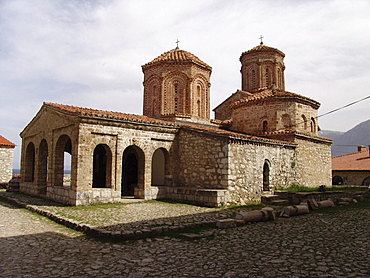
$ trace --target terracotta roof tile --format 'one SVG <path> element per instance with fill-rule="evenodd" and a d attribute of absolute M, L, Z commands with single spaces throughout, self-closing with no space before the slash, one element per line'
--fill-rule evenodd
<path fill-rule="evenodd" d="M 241 56 L 242 56 L 246 54 L 258 52 L 276 52 L 285 57 L 285 54 L 281 51 L 276 48 L 270 47 L 263 44 L 261 44 L 249 50 L 242 53 Z"/>
<path fill-rule="evenodd" d="M 0 134 L 0 146 L 8 146 L 15 147 L 16 145 L 2 136 Z"/>
<path fill-rule="evenodd" d="M 202 132 L 205 132 L 217 135 L 221 135 L 233 138 L 234 139 L 240 139 L 249 140 L 257 142 L 273 144 L 283 144 L 296 145 L 285 141 L 278 140 L 261 137 L 242 133 L 235 132 L 218 128 L 216 127 L 204 126 L 188 124 L 179 124 L 183 127 L 195 130 Z"/>
<path fill-rule="evenodd" d="M 196 56 L 193 54 L 184 50 L 181 50 L 176 48 L 176 49 L 171 50 L 162 54 L 150 62 L 149 62 L 142 66 L 143 67 L 147 67 L 147 66 L 162 62 L 193 62 L 209 69 L 212 69 L 209 65 L 205 63 Z"/>
<path fill-rule="evenodd" d="M 126 121 L 137 123 L 156 124 L 180 128 L 182 127 L 191 129 L 196 130 L 200 132 L 206 132 L 211 133 L 217 135 L 222 135 L 237 139 L 246 139 L 254 141 L 269 143 L 280 144 L 287 144 L 287 142 L 260 137 L 241 133 L 234 132 L 218 128 L 217 126 L 214 127 L 191 124 L 178 123 L 151 118 L 150 117 L 132 114 L 94 109 L 61 104 L 44 102 L 44 106 L 62 112 L 78 116 L 84 116 L 88 117 Z"/>
<path fill-rule="evenodd" d="M 362 151 L 332 158 L 332 170 L 351 171 L 364 171 L 362 170 L 370 171 L 370 151 L 366 150 Z"/>
<path fill-rule="evenodd" d="M 262 100 L 275 98 L 286 99 L 290 98 L 302 100 L 302 101 L 311 103 L 313 105 L 319 109 L 320 103 L 314 100 L 304 96 L 294 93 L 286 91 L 278 90 L 273 90 L 265 88 L 264 88 L 254 93 L 250 96 L 248 96 L 238 101 L 232 105 L 232 108 L 235 108 L 243 106 L 250 103 Z"/>
<path fill-rule="evenodd" d="M 166 121 L 148 117 L 146 116 L 118 112 L 101 110 L 89 108 L 85 108 L 76 106 L 53 103 L 44 102 L 44 106 L 63 112 L 70 114 L 81 116 L 99 118 L 116 120 L 121 121 L 139 122 L 143 123 L 152 124 L 156 124 L 170 126 L 176 126 L 173 122 Z"/>

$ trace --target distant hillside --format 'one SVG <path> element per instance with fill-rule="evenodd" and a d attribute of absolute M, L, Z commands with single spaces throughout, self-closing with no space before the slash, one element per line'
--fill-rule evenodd
<path fill-rule="evenodd" d="M 323 130 L 319 131 L 319 136 L 320 136 L 334 140 L 335 140 L 345 133 L 346 132 L 336 131 L 326 130 Z"/>
<path fill-rule="evenodd" d="M 370 145 L 370 120 L 367 120 L 355 126 L 355 127 L 344 133 L 343 132 L 324 130 L 319 132 L 320 136 L 326 137 L 334 140 L 332 147 L 332 155 L 333 157 L 347 154 L 357 152 L 357 146 L 362 145 L 366 146 Z"/>

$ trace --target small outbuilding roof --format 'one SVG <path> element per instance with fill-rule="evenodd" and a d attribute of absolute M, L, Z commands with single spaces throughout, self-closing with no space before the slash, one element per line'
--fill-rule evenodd
<path fill-rule="evenodd" d="M 332 170 L 335 171 L 370 171 L 370 151 L 365 149 L 367 148 L 363 146 L 362 150 L 358 151 L 358 152 L 332 158 Z"/>
<path fill-rule="evenodd" d="M 0 146 L 6 146 L 15 147 L 16 145 L 2 136 L 0 134 Z"/>

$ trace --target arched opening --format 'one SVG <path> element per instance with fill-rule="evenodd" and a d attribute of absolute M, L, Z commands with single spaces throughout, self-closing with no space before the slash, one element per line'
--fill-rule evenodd
<path fill-rule="evenodd" d="M 125 149 L 123 154 L 123 158 L 121 188 L 121 192 L 122 196 L 133 196 L 135 191 L 135 187 L 139 187 L 143 185 L 143 176 L 144 160 L 144 156 L 142 150 L 135 146 L 130 146 Z"/>
<path fill-rule="evenodd" d="M 302 124 L 303 130 L 307 130 L 307 119 L 305 115 L 302 115 Z"/>
<path fill-rule="evenodd" d="M 45 139 L 43 139 L 40 144 L 39 148 L 38 157 L 38 173 L 37 178 L 38 194 L 45 195 L 46 195 L 47 187 L 48 166 L 48 147 L 47 143 Z"/>
<path fill-rule="evenodd" d="M 332 179 L 332 185 L 343 185 L 344 181 L 342 177 L 338 176 L 334 176 Z"/>
<path fill-rule="evenodd" d="M 151 184 L 155 186 L 158 186 L 165 185 L 165 181 L 166 163 L 167 150 L 160 148 L 155 151 L 152 158 L 152 180 Z"/>
<path fill-rule="evenodd" d="M 370 187 L 370 176 L 366 178 L 365 178 L 362 183 L 362 186 Z"/>
<path fill-rule="evenodd" d="M 269 164 L 266 160 L 263 166 L 263 191 L 269 191 L 270 189 L 270 169 Z"/>
<path fill-rule="evenodd" d="M 58 140 L 56 145 L 54 166 L 55 172 L 54 185 L 57 186 L 63 186 L 64 182 L 64 175 L 65 169 L 71 169 L 72 157 L 72 146 L 71 139 L 66 135 L 61 135 Z M 67 186 L 67 182 L 66 180 L 66 184 Z M 67 153 L 69 154 L 64 154 Z"/>
<path fill-rule="evenodd" d="M 33 143 L 31 141 L 27 146 L 26 150 L 25 161 L 25 174 L 24 181 L 27 182 L 33 182 L 34 180 L 35 161 L 35 147 Z"/>
<path fill-rule="evenodd" d="M 252 75 L 251 73 L 252 77 L 251 75 L 252 79 L 251 82 L 253 91 L 255 89 L 257 89 L 256 82 L 256 74 L 255 70 L 252 70 Z"/>
<path fill-rule="evenodd" d="M 201 107 L 200 100 L 198 100 L 196 104 L 197 104 L 196 110 L 197 112 L 197 116 L 199 117 L 203 116 L 201 114 Z"/>
<path fill-rule="evenodd" d="M 103 144 L 100 144 L 95 147 L 93 157 L 93 180 L 92 187 L 95 188 L 103 188 L 110 187 L 111 185 L 112 158 L 112 154 L 110 149 L 107 145 Z"/>
<path fill-rule="evenodd" d="M 311 120 L 310 125 L 311 132 L 314 133 L 316 132 L 316 123 L 314 118 L 312 116 Z"/>
<path fill-rule="evenodd" d="M 263 132 L 268 132 L 268 122 L 267 121 L 263 121 Z"/>
<path fill-rule="evenodd" d="M 268 87 L 269 87 L 270 84 L 269 79 L 269 70 L 270 69 L 266 68 L 265 73 L 265 86 Z"/>

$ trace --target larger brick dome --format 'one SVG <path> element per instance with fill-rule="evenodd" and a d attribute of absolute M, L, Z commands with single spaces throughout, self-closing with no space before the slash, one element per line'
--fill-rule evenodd
<path fill-rule="evenodd" d="M 191 62 L 199 65 L 208 69 L 211 69 L 211 67 L 196 56 L 193 54 L 187 51 L 179 49 L 180 48 L 176 48 L 174 49 L 166 52 L 162 54 L 150 62 L 149 62 L 142 66 L 143 68 L 154 64 L 160 63 L 187 62 Z"/>

